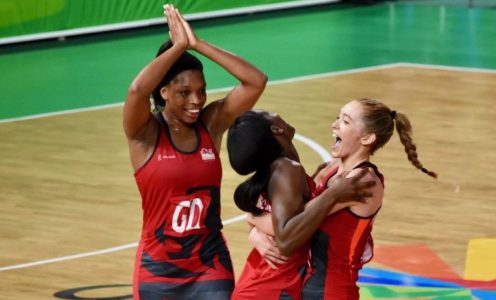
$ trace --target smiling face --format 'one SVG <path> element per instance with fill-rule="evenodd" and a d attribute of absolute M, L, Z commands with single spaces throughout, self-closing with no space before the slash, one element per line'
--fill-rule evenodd
<path fill-rule="evenodd" d="M 191 124 L 197 121 L 201 110 L 205 104 L 206 100 L 206 84 L 203 73 L 198 70 L 187 70 L 180 73 L 166 86 L 161 89 L 161 94 L 164 99 L 166 99 L 166 105 L 164 110 L 167 115 L 185 124 Z"/>
<path fill-rule="evenodd" d="M 360 157 L 364 155 L 369 155 L 371 142 L 372 144 L 375 139 L 375 135 L 373 133 L 369 134 L 365 132 L 365 125 L 363 119 L 363 106 L 357 101 L 351 101 L 342 108 L 336 121 L 332 125 L 332 133 L 335 138 L 335 142 L 332 146 L 331 153 L 333 157 L 344 159 L 351 157 Z"/>

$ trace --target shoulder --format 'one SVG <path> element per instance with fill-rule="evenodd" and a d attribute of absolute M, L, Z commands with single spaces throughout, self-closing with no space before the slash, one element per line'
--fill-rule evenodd
<path fill-rule="evenodd" d="M 270 171 L 271 175 L 268 184 L 267 190 L 269 198 L 271 201 L 273 211 L 279 209 L 287 210 L 296 205 L 299 209 L 303 202 L 303 197 L 307 184 L 305 171 L 300 163 L 287 158 L 279 158 L 271 164 Z"/>
<path fill-rule="evenodd" d="M 147 123 L 138 130 L 133 138 L 128 139 L 130 143 L 132 142 L 136 143 L 149 145 L 154 146 L 159 134 L 161 130 L 161 126 L 159 122 L 155 116 L 152 116 L 147 122 Z"/>
<path fill-rule="evenodd" d="M 334 169 L 339 166 L 339 159 L 330 159 L 332 160 L 323 163 L 322 165 L 324 165 L 315 176 L 316 182 L 320 181 L 316 179 L 321 179 L 331 172 Z"/>
<path fill-rule="evenodd" d="M 367 169 L 368 172 L 363 176 L 362 181 L 372 180 L 380 182 L 381 180 L 377 174 L 372 167 L 360 167 L 352 170 L 348 173 L 347 177 L 354 177 L 364 169 Z"/>
<path fill-rule="evenodd" d="M 286 157 L 281 157 L 277 159 L 271 164 L 271 169 L 272 173 L 287 172 L 291 174 L 296 174 L 305 173 L 303 166 L 298 162 Z"/>
<path fill-rule="evenodd" d="M 368 172 L 359 180 L 363 182 L 368 181 L 374 181 L 375 185 L 369 189 L 371 193 L 372 191 L 372 196 L 368 198 L 365 202 L 361 203 L 357 203 L 350 207 L 351 211 L 356 214 L 363 217 L 367 217 L 375 213 L 382 205 L 384 193 L 384 187 L 381 179 L 372 168 L 367 168 Z M 351 171 L 346 177 L 353 177 L 363 169 L 359 168 Z"/>
<path fill-rule="evenodd" d="M 269 185 L 290 185 L 294 186 L 296 183 L 300 182 L 302 178 L 306 178 L 306 174 L 304 169 L 302 165 L 298 162 L 290 159 L 286 157 L 281 157 L 273 162 L 270 167 L 271 177 Z"/>
<path fill-rule="evenodd" d="M 218 122 L 219 123 L 223 123 L 226 119 L 223 110 L 224 105 L 225 101 L 225 98 L 221 98 L 213 101 L 208 104 L 202 109 L 200 118 L 205 125 L 209 129 L 215 126 L 219 126 Z"/>

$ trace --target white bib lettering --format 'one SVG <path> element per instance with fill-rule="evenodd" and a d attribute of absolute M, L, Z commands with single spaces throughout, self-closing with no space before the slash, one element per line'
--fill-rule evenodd
<path fill-rule="evenodd" d="M 180 233 L 196 229 L 200 229 L 200 224 L 202 213 L 204 208 L 203 203 L 200 198 L 195 198 L 189 202 L 189 200 L 181 201 L 176 207 L 173 216 L 172 224 L 172 228 L 175 232 Z"/>

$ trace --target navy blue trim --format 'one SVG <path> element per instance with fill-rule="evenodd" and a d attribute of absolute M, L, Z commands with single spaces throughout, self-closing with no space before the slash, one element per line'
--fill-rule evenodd
<path fill-rule="evenodd" d="M 367 168 L 372 168 L 381 181 L 382 185 L 383 184 L 384 176 L 379 171 L 376 165 L 375 165 L 369 161 L 363 161 L 355 167 L 354 168 L 354 169 L 358 169 L 358 168 L 362 169 Z M 347 210 L 350 214 L 359 219 L 373 219 L 377 214 L 381 208 L 383 206 L 381 205 L 374 213 L 368 216 L 362 216 L 358 215 L 352 211 L 350 207 L 347 207 Z"/>
<path fill-rule="evenodd" d="M 347 207 L 346 209 L 350 214 L 359 219 L 373 219 L 377 214 L 381 208 L 383 206 L 381 205 L 374 213 L 369 216 L 366 216 L 366 217 L 358 215 L 352 211 L 350 207 Z"/>
<path fill-rule="evenodd" d="M 170 299 L 193 300 L 203 299 L 220 300 L 230 300 L 232 291 L 234 288 L 234 280 L 226 279 L 220 279 L 222 280 L 199 281 L 184 283 L 171 283 L 149 282 L 145 282 L 139 283 L 139 298 L 143 300 L 157 300 Z"/>
<path fill-rule="evenodd" d="M 363 161 L 355 167 L 353 168 L 356 169 L 361 168 L 359 169 L 368 168 L 372 168 L 378 177 L 380 178 L 382 184 L 384 181 L 384 177 L 382 173 L 380 173 L 376 165 L 375 165 L 369 161 Z"/>
<path fill-rule="evenodd" d="M 193 125 L 197 139 L 197 143 L 195 147 L 192 151 L 186 151 L 181 149 L 175 145 L 172 138 L 170 133 L 170 129 L 162 114 L 162 112 L 161 111 L 158 115 L 157 113 L 157 119 L 161 125 L 162 129 L 163 128 L 168 139 L 173 148 L 180 153 L 185 154 L 192 154 L 196 153 L 199 149 L 201 145 L 201 134 L 196 121 Z"/>

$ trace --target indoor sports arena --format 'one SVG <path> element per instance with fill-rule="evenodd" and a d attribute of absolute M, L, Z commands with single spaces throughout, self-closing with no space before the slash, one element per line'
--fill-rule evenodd
<path fill-rule="evenodd" d="M 322 163 L 337 163 L 339 175 L 348 157 L 342 152 L 368 146 L 362 140 L 345 149 L 345 129 L 356 121 L 345 109 L 350 101 L 367 98 L 386 103 L 392 126 L 399 126 L 401 115 L 411 122 L 409 149 L 395 128 L 389 142 L 369 159 L 383 176 L 376 213 L 363 216 L 354 209 L 368 200 L 342 208 L 373 226 L 354 269 L 360 299 L 430 299 L 435 300 L 496 299 L 496 173 L 493 169 L 496 159 L 496 0 L 361 0 L 350 1 L 328 0 L 174 0 L 168 3 L 155 0 L 1 0 L 0 11 L 0 300 L 90 299 L 97 300 L 166 299 L 224 299 L 214 293 L 189 295 L 183 285 L 193 286 L 195 275 L 203 278 L 230 260 L 230 291 L 238 282 L 255 246 L 252 242 L 250 216 L 234 202 L 236 188 L 253 174 L 240 175 L 233 169 L 227 134 L 238 115 L 252 109 L 286 120 L 274 135 L 294 129 L 291 142 L 299 155 L 297 165 L 311 176 Z M 294 187 L 275 189 L 271 177 L 257 201 L 267 200 L 274 209 L 264 210 L 275 232 L 263 234 L 275 249 L 282 248 L 278 218 L 289 211 L 276 196 Z M 164 197 L 154 196 L 161 184 L 175 190 L 204 171 L 207 177 L 217 177 L 221 185 L 209 190 L 208 203 L 195 194 L 190 201 L 168 191 Z M 191 156 L 207 139 L 213 146 L 201 149 L 202 161 L 217 161 L 215 171 L 168 163 L 178 156 Z M 311 244 L 301 284 L 302 290 L 318 252 L 311 249 L 321 229 L 319 224 L 305 243 Z M 190 53 L 203 67 L 183 67 L 161 85 L 186 53 Z M 311 209 L 302 202 L 290 218 L 307 215 Z M 282 299 L 354 299 L 327 296 L 308 298 L 303 294 Z M 166 103 L 157 113 L 151 90 Z M 206 271 L 187 261 L 196 252 Z M 162 283 L 169 292 L 146 297 Z M 155 180 L 160 162 L 167 180 Z M 159 47 L 170 39 L 172 47 L 157 55 Z M 174 149 L 153 159 L 166 143 Z M 328 235 L 329 243 L 340 245 L 340 236 Z M 268 144 L 249 142 L 268 152 Z M 175 94 L 174 87 L 182 84 L 188 88 Z M 203 237 L 213 229 L 223 233 Z M 349 238 L 353 245 L 359 238 L 357 233 Z M 152 204 L 144 200 L 152 197 L 161 198 Z M 205 183 L 188 187 L 201 190 Z M 333 185 L 323 181 L 323 191 Z M 205 250 L 216 241 L 216 250 Z M 288 191 L 292 199 L 303 197 Z M 306 224 L 299 224 L 298 237 Z"/>

